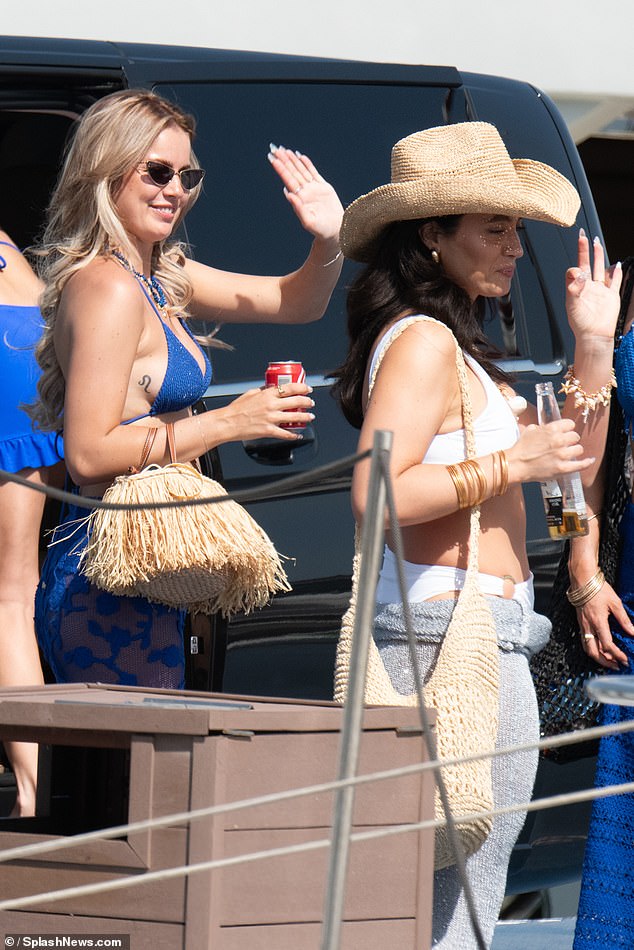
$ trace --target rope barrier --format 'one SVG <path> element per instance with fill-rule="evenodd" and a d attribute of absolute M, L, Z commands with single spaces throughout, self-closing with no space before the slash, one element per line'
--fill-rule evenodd
<path fill-rule="evenodd" d="M 123 511 L 132 510 L 153 510 L 169 508 L 180 508 L 227 502 L 231 500 L 241 503 L 248 503 L 262 500 L 322 484 L 335 476 L 351 469 L 360 461 L 371 455 L 371 449 L 366 452 L 355 454 L 304 473 L 286 477 L 255 489 L 242 489 L 227 495 L 217 496 L 208 496 L 161 502 L 133 503 L 117 503 L 105 502 L 101 499 L 82 496 L 52 486 L 37 484 L 17 474 L 0 469 L 0 480 L 10 481 L 45 495 L 54 500 L 68 503 L 81 508 Z"/>

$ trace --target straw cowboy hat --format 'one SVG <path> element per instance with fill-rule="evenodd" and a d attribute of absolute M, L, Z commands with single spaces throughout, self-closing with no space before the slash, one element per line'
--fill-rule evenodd
<path fill-rule="evenodd" d="M 392 149 L 391 182 L 357 198 L 345 211 L 340 236 L 340 245 L 345 256 L 354 260 L 366 261 L 370 255 L 373 242 L 387 225 L 396 221 L 465 213 L 487 213 L 529 218 L 565 226 L 573 225 L 580 205 L 579 195 L 570 182 L 552 167 L 531 159 L 511 159 L 499 133 L 493 125 L 483 122 L 466 122 L 428 129 L 414 133 L 396 143 Z"/>

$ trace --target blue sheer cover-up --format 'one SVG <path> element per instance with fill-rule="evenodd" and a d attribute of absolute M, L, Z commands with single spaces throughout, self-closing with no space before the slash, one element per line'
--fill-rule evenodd
<path fill-rule="evenodd" d="M 617 950 L 631 950 L 634 946 L 634 794 L 624 794 L 596 800 L 593 804 L 585 854 L 574 944 L 574 950 Z M 595 780 L 597 788 L 632 781 L 634 776 L 634 733 L 601 738 Z M 623 542 L 617 585 L 617 591 L 630 617 L 634 622 L 634 505 L 630 503 L 625 512 L 621 526 Z M 634 708 L 623 706 L 606 704 L 601 707 L 599 723 L 608 724 L 630 721 L 634 716 Z M 615 640 L 629 659 L 629 671 L 634 670 L 634 640 L 623 633 L 618 625 L 612 622 L 612 630 Z"/>
<path fill-rule="evenodd" d="M 99 682 L 151 687 L 184 688 L 185 670 L 183 635 L 186 612 L 149 602 L 145 598 L 112 595 L 93 586 L 81 572 L 81 556 L 88 541 L 87 510 L 71 506 L 56 531 L 46 557 L 36 595 L 35 614 L 37 636 L 44 656 L 58 682 Z M 138 419 L 189 407 L 204 395 L 211 377 L 211 368 L 204 350 L 204 372 L 193 356 L 165 323 L 149 295 L 145 294 L 163 327 L 166 339 L 168 359 L 165 376 L 150 411 Z"/>
<path fill-rule="evenodd" d="M 71 506 L 61 524 L 55 532 L 44 563 L 35 601 L 35 620 L 40 648 L 57 682 L 97 682 L 136 686 L 183 688 L 185 684 L 183 634 L 186 613 L 148 602 L 145 598 L 116 596 L 94 587 L 80 571 L 80 559 L 88 541 L 87 510 Z"/>

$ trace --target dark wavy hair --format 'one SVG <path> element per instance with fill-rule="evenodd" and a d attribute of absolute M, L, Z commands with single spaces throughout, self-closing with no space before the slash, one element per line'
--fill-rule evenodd
<path fill-rule="evenodd" d="M 376 242 L 371 260 L 357 275 L 348 292 L 347 302 L 349 349 L 344 363 L 330 374 L 335 380 L 332 391 L 348 421 L 358 429 L 363 423 L 362 392 L 366 369 L 374 342 L 388 324 L 401 316 L 420 313 L 433 317 L 448 326 L 453 332 L 463 350 L 475 358 L 493 378 L 499 381 L 507 381 L 509 377 L 491 361 L 494 351 L 482 328 L 484 310 L 482 299 L 473 302 L 464 290 L 446 276 L 441 264 L 435 263 L 420 236 L 420 227 L 433 220 L 446 236 L 456 233 L 462 214 L 395 222 L 387 227 Z"/>

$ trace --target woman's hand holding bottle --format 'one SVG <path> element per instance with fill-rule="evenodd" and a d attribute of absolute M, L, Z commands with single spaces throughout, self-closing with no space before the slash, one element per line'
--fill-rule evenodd
<path fill-rule="evenodd" d="M 584 451 L 572 420 L 563 419 L 544 425 L 529 425 L 523 431 L 518 441 L 506 451 L 509 467 L 509 481 L 520 482 L 540 481 L 584 470 L 592 465 L 596 459 L 583 457 Z"/>

